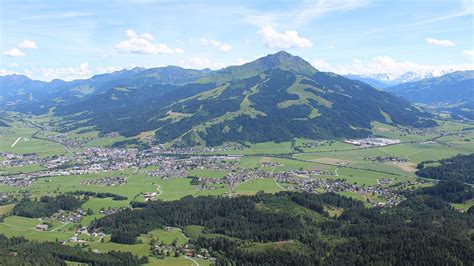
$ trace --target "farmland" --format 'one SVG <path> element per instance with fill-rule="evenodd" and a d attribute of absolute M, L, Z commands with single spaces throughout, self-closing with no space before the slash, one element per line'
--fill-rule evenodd
<path fill-rule="evenodd" d="M 397 204 L 401 199 L 397 191 L 402 189 L 432 186 L 434 182 L 416 176 L 415 172 L 417 163 L 428 160 L 435 161 L 458 154 L 474 153 L 474 132 L 471 125 L 447 121 L 439 121 L 440 127 L 422 132 L 380 124 L 373 125 L 378 137 L 399 139 L 402 143 L 388 146 L 360 147 L 346 143 L 342 140 L 315 141 L 303 139 L 280 143 L 268 142 L 255 144 L 247 143 L 237 148 L 220 146 L 213 149 L 183 149 L 161 148 L 151 153 L 134 149 L 109 147 L 115 142 L 128 139 L 120 136 L 100 136 L 94 131 L 81 132 L 77 129 L 66 134 L 54 132 L 53 128 L 47 128 L 46 119 L 35 117 L 20 117 L 8 127 L 0 128 L 0 174 L 3 180 L 0 184 L 0 194 L 4 203 L 0 208 L 0 215 L 4 216 L 0 226 L 0 232 L 8 236 L 23 236 L 30 240 L 47 241 L 64 241 L 66 245 L 79 245 L 101 252 L 113 250 L 128 251 L 140 256 L 149 255 L 152 238 L 169 246 L 174 241 L 178 245 L 185 245 L 188 239 L 179 228 L 157 229 L 139 237 L 140 243 L 131 245 L 114 243 L 109 236 L 92 236 L 77 232 L 81 226 L 87 226 L 95 220 L 121 209 L 130 207 L 132 202 L 157 201 L 173 201 L 188 196 L 227 196 L 252 195 L 260 191 L 275 193 L 286 190 L 307 191 L 314 193 L 329 191 L 362 201 L 369 207 L 384 204 Z M 15 204 L 24 197 L 37 201 L 43 196 L 56 196 L 63 193 L 75 193 L 79 191 L 98 194 L 84 198 L 81 210 L 90 210 L 89 214 L 83 216 L 80 222 L 62 222 L 46 218 L 30 218 L 10 215 Z M 159 258 L 151 257 L 149 265 L 190 265 L 195 263 L 185 256 Z M 460 210 L 467 210 L 474 202 L 470 201 L 451 205 Z M 46 222 L 51 226 L 45 231 L 34 229 L 37 225 Z M 102 183 L 102 179 L 109 180 L 121 179 L 122 183 Z M 206 259 L 193 258 L 201 265 L 210 264 Z M 29 179 L 27 183 L 18 182 L 19 177 Z M 99 198 L 100 193 L 111 193 Z M 114 198 L 115 194 L 125 199 Z M 52 166 L 54 160 L 59 162 Z M 336 214 L 338 210 L 330 210 Z"/>

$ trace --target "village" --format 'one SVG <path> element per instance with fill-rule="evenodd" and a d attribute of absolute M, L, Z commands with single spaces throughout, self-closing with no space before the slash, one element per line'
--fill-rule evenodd
<path fill-rule="evenodd" d="M 222 156 L 193 154 L 198 151 L 188 148 L 167 149 L 162 146 L 155 146 L 147 150 L 117 148 L 87 148 L 74 153 L 71 157 L 59 156 L 40 158 L 34 154 L 20 155 L 5 152 L 0 155 L 6 159 L 0 162 L 5 166 L 31 165 L 35 164 L 40 165 L 43 169 L 27 173 L 16 173 L 0 176 L 0 183 L 18 187 L 28 187 L 38 179 L 59 176 L 81 175 L 103 173 L 128 169 L 145 169 L 146 174 L 151 178 L 171 179 L 176 178 L 193 178 L 192 184 L 199 190 L 214 189 L 216 184 L 224 184 L 229 188 L 232 195 L 238 185 L 253 179 L 273 179 L 279 184 L 286 185 L 286 189 L 316 193 L 323 191 L 332 192 L 352 192 L 363 195 L 371 195 L 384 199 L 385 206 L 393 206 L 399 203 L 403 198 L 396 187 L 387 187 L 392 181 L 381 178 L 376 186 L 363 186 L 355 184 L 351 184 L 340 178 L 335 178 L 335 174 L 316 169 L 308 170 L 268 171 L 262 169 L 273 167 L 273 169 L 283 165 L 275 162 L 262 162 L 260 168 L 240 168 L 238 155 L 226 155 Z M 92 186 L 119 186 L 127 183 L 127 178 L 123 176 L 107 176 L 96 179 L 85 179 L 81 181 L 81 185 Z M 201 178 L 193 177 L 190 173 L 193 169 L 222 170 L 228 172 L 223 178 Z M 368 157 L 364 160 L 379 161 L 405 162 L 404 158 L 388 157 Z M 151 200 L 155 198 L 157 192 L 150 192 L 144 195 L 145 200 Z M 386 145 L 397 141 L 377 140 L 371 140 Z M 370 202 L 375 206 L 379 202 Z M 322 175 L 326 178 L 317 178 Z"/>

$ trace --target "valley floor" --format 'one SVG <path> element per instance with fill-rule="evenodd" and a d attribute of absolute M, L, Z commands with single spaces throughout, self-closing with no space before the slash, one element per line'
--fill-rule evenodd
<path fill-rule="evenodd" d="M 474 124 L 438 120 L 440 126 L 429 130 L 416 130 L 379 124 L 374 125 L 375 136 L 401 140 L 399 144 L 383 146 L 358 147 L 341 141 L 316 141 L 299 139 L 291 143 L 265 143 L 223 146 L 210 149 L 174 149 L 156 146 L 150 151 L 122 148 L 110 148 L 110 144 L 128 139 L 115 135 L 101 136 L 95 131 L 75 131 L 65 134 L 52 131 L 44 117 L 26 117 L 11 113 L 12 127 L 0 127 L 0 198 L 4 204 L 0 208 L 0 215 L 6 216 L 0 224 L 0 233 L 9 236 L 23 236 L 28 239 L 42 241 L 63 241 L 67 245 L 79 245 L 101 252 L 113 250 L 129 251 L 139 256 L 150 255 L 151 238 L 157 238 L 166 244 L 187 242 L 187 238 L 180 229 L 156 230 L 140 236 L 141 243 L 132 245 L 112 243 L 109 235 L 94 236 L 81 232 L 80 228 L 86 227 L 93 221 L 123 208 L 129 207 L 131 201 L 144 202 L 150 200 L 176 200 L 186 196 L 202 196 L 206 195 L 227 196 L 249 195 L 262 191 L 273 193 L 286 190 L 318 193 L 330 191 L 362 201 L 367 207 L 382 206 L 393 206 L 404 200 L 399 191 L 434 185 L 434 181 L 420 178 L 415 175 L 417 164 L 423 161 L 434 161 L 460 154 L 474 153 Z M 61 217 L 27 218 L 9 214 L 17 201 L 25 196 L 36 199 L 46 195 L 51 196 L 73 191 L 86 191 L 119 195 L 127 199 L 117 200 L 111 197 L 88 197 L 81 207 L 82 211 L 90 210 L 89 214 L 69 213 Z M 203 258 L 193 258 L 182 255 L 177 257 L 172 256 L 159 259 L 152 257 L 149 265 L 208 265 L 212 262 Z M 474 202 L 470 200 L 452 207 L 466 211 Z M 50 225 L 47 230 L 38 230 L 37 225 L 44 223 Z M 73 219 L 73 215 L 80 215 L 80 220 Z M 336 215 L 339 210 L 330 210 Z M 146 141 L 146 134 L 141 141 Z"/>

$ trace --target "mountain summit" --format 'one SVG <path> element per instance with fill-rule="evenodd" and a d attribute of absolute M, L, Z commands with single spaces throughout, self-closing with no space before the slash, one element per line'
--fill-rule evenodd
<path fill-rule="evenodd" d="M 243 66 L 251 66 L 255 69 L 267 70 L 276 68 L 290 71 L 294 73 L 307 75 L 311 75 L 319 71 L 312 66 L 312 65 L 300 57 L 298 56 L 294 56 L 284 51 L 279 52 L 274 54 L 270 54 L 264 57 L 258 59 Z"/>
<path fill-rule="evenodd" d="M 362 137 L 370 135 L 373 121 L 390 124 L 420 127 L 435 125 L 426 113 L 421 112 L 407 101 L 385 92 L 379 91 L 364 83 L 348 79 L 332 73 L 320 72 L 303 59 L 285 52 L 279 52 L 240 66 L 232 66 L 217 71 L 201 70 L 188 70 L 177 68 L 142 70 L 132 73 L 121 73 L 117 78 L 106 76 L 107 80 L 100 83 L 100 92 L 96 93 L 92 83 L 83 80 L 91 93 L 74 101 L 63 102 L 59 95 L 54 101 L 41 103 L 43 113 L 54 107 L 54 115 L 62 117 L 60 127 L 64 131 L 80 128 L 91 127 L 104 133 L 116 132 L 129 137 L 147 131 L 154 131 L 158 142 L 180 145 L 219 145 L 227 141 L 248 141 L 253 142 L 276 141 L 288 141 L 295 138 L 324 139 Z"/>
<path fill-rule="evenodd" d="M 236 66 L 230 66 L 210 73 L 204 80 L 208 82 L 212 81 L 218 83 L 226 82 L 231 80 L 248 78 L 272 69 L 277 69 L 286 70 L 298 74 L 311 75 L 319 71 L 312 66 L 312 65 L 300 57 L 298 56 L 294 56 L 284 51 L 281 51 L 277 53 L 268 55 L 251 62 Z"/>

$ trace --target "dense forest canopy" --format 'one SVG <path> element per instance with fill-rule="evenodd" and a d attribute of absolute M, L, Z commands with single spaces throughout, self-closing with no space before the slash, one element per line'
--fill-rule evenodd
<path fill-rule="evenodd" d="M 129 253 L 114 251 L 106 253 L 94 253 L 90 251 L 85 251 L 79 247 L 72 247 L 50 242 L 44 243 L 32 242 L 25 239 L 16 237 L 8 238 L 0 233 L 0 265 L 43 265 L 54 266 L 58 265 L 62 266 L 69 265 L 65 261 L 84 263 L 88 265 L 101 266 L 117 265 L 130 266 L 142 265 L 148 261 L 146 257 L 139 258 Z"/>
<path fill-rule="evenodd" d="M 186 197 L 180 200 L 169 202 L 136 203 L 133 210 L 125 210 L 96 221 L 91 227 L 112 234 L 112 241 L 120 243 L 135 243 L 138 235 L 163 226 L 172 226 L 184 228 L 190 225 L 199 225 L 204 227 L 203 234 L 190 240 L 192 244 L 212 250 L 212 255 L 217 257 L 217 265 L 239 264 L 256 265 L 322 265 L 359 265 L 382 264 L 396 265 L 419 264 L 433 265 L 468 264 L 474 260 L 474 237 L 472 231 L 474 227 L 474 216 L 473 212 L 461 213 L 451 208 L 446 199 L 457 198 L 456 193 L 462 193 L 466 191 L 449 192 L 449 196 L 443 195 L 445 183 L 432 189 L 439 192 L 425 191 L 410 194 L 405 202 L 394 208 L 365 208 L 360 202 L 331 193 L 318 195 L 305 193 L 282 192 L 275 194 L 262 194 L 234 198 L 204 197 Z M 328 213 L 329 209 L 339 209 L 343 212 L 336 217 Z"/>
<path fill-rule="evenodd" d="M 16 205 L 12 211 L 13 214 L 16 215 L 33 218 L 37 218 L 50 216 L 59 210 L 74 210 L 80 207 L 83 203 L 83 201 L 74 196 L 61 194 L 55 197 L 45 196 L 42 197 L 38 200 L 32 200 L 28 198 L 23 199 Z"/>
<path fill-rule="evenodd" d="M 423 162 L 419 164 L 417 168 L 419 169 L 416 173 L 417 175 L 422 177 L 427 178 L 442 180 L 450 180 L 459 181 L 471 184 L 474 184 L 474 153 L 467 155 L 458 155 L 450 158 L 444 159 L 439 161 L 440 165 L 438 166 L 426 166 L 424 165 L 430 162 Z"/>

